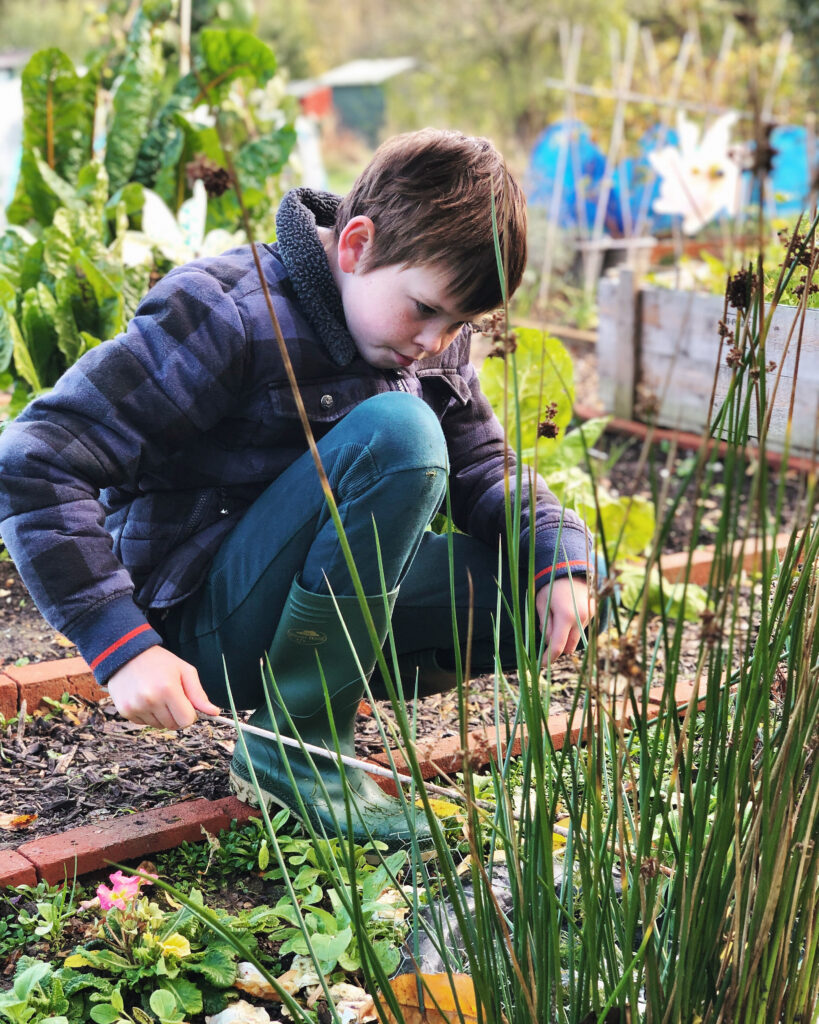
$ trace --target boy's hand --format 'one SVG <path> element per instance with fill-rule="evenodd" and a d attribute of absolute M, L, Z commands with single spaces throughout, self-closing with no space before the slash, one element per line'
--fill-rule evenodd
<path fill-rule="evenodd" d="M 536 592 L 535 604 L 542 632 L 547 642 L 543 660 L 544 668 L 552 660 L 565 653 L 572 653 L 580 642 L 582 632 L 589 623 L 594 613 L 594 598 L 585 580 L 580 577 L 563 577 L 551 583 L 551 599 L 547 615 L 546 606 L 549 597 L 550 585 L 546 584 Z"/>
<path fill-rule="evenodd" d="M 160 646 L 154 646 L 142 652 L 124 665 L 109 678 L 108 685 L 109 692 L 120 714 L 135 723 L 159 728 L 182 729 L 196 721 L 198 711 L 214 715 L 221 715 L 221 710 L 209 700 L 200 683 L 197 671 L 194 667 Z"/>

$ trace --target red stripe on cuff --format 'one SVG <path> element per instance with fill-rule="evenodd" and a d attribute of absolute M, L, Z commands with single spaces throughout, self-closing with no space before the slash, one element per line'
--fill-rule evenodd
<path fill-rule="evenodd" d="M 583 567 L 588 569 L 590 566 L 588 562 L 584 560 L 576 560 L 572 561 L 566 561 L 552 565 L 538 572 L 534 577 L 534 581 L 536 581 L 547 574 L 564 568 Z"/>
<path fill-rule="evenodd" d="M 90 669 L 93 670 L 105 659 L 132 639 L 147 630 L 152 629 L 148 623 L 144 623 L 127 633 L 99 654 L 90 664 Z"/>

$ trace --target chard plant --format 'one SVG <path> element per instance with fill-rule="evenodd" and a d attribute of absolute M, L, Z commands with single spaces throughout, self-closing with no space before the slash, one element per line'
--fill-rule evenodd
<path fill-rule="evenodd" d="M 23 151 L 16 193 L 6 213 L 11 226 L 0 238 L 0 388 L 15 387 L 10 416 L 47 388 L 88 349 L 123 330 L 152 281 L 174 265 L 201 254 L 209 241 L 221 251 L 235 242 L 241 214 L 221 152 L 214 117 L 236 153 L 234 169 L 253 223 L 267 231 L 278 189 L 278 179 L 296 140 L 291 117 L 276 79 L 277 61 L 271 50 L 247 30 L 204 28 L 195 37 L 193 70 L 180 78 L 174 56 L 165 56 L 164 35 L 168 4 L 148 1 L 138 6 L 122 45 L 108 44 L 92 52 L 84 69 L 77 69 L 68 56 L 55 47 L 34 53 L 23 71 Z"/>

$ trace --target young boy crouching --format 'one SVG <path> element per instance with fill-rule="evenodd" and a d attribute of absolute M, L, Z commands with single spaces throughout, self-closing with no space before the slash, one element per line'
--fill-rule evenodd
<path fill-rule="evenodd" d="M 284 707 L 303 741 L 334 749 L 326 697 L 343 753 L 352 754 L 355 711 L 376 656 L 298 415 L 249 245 L 172 270 L 147 294 L 125 333 L 93 349 L 9 426 L 0 439 L 0 514 L 3 539 L 40 610 L 54 627 L 73 639 L 124 717 L 152 727 L 181 728 L 227 704 L 226 675 L 237 707 L 256 709 L 250 723 L 272 729 L 259 660 L 268 659 L 275 683 L 276 728 L 291 735 Z M 257 245 L 259 260 L 381 643 L 391 623 L 407 693 L 430 693 L 455 683 L 448 539 L 426 530 L 449 488 L 454 522 L 454 585 L 460 638 L 473 607 L 471 666 L 481 672 L 494 664 L 499 544 L 506 543 L 504 471 L 515 466 L 470 361 L 471 321 L 502 304 L 491 209 L 494 203 L 509 296 L 519 285 L 527 256 L 524 195 L 490 142 L 452 132 L 427 130 L 395 138 L 381 147 L 345 198 L 296 188 L 280 203 L 276 244 Z M 534 546 L 534 604 L 550 658 L 575 649 L 590 617 L 591 540 L 584 525 L 537 479 L 535 504 L 522 494 L 520 565 L 527 568 Z M 282 757 L 278 743 L 248 735 L 249 756 L 266 798 L 305 813 L 330 834 L 346 819 L 343 786 L 334 761 L 315 758 L 317 772 L 298 749 Z M 349 769 L 346 778 L 355 796 L 354 837 L 401 845 L 412 837 L 405 811 L 364 773 Z M 231 770 L 231 785 L 244 800 L 254 797 L 247 762 L 237 752 Z M 500 655 L 514 665 L 511 624 L 502 622 Z M 429 835 L 418 821 L 416 839 L 423 844 Z"/>

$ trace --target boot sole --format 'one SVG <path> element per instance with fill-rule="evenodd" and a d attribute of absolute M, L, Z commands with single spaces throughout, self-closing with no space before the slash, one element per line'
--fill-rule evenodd
<path fill-rule="evenodd" d="M 251 780 L 246 780 L 231 769 L 229 773 L 229 787 L 240 801 L 254 807 L 259 807 L 259 801 L 256 788 Z M 269 811 L 272 805 L 289 811 L 305 826 L 304 817 L 298 810 L 275 795 L 259 786 L 258 792 L 262 797 L 265 809 Z M 433 848 L 420 851 L 420 858 L 424 862 L 437 858 L 437 851 Z M 365 858 L 369 863 L 376 865 L 380 864 L 381 858 L 377 853 L 365 854 Z M 412 844 L 407 843 L 388 849 L 389 854 L 399 849 L 410 850 Z M 321 830 L 317 822 L 311 822 L 319 834 Z M 358 842 L 362 845 L 366 844 L 366 839 L 362 837 Z"/>

